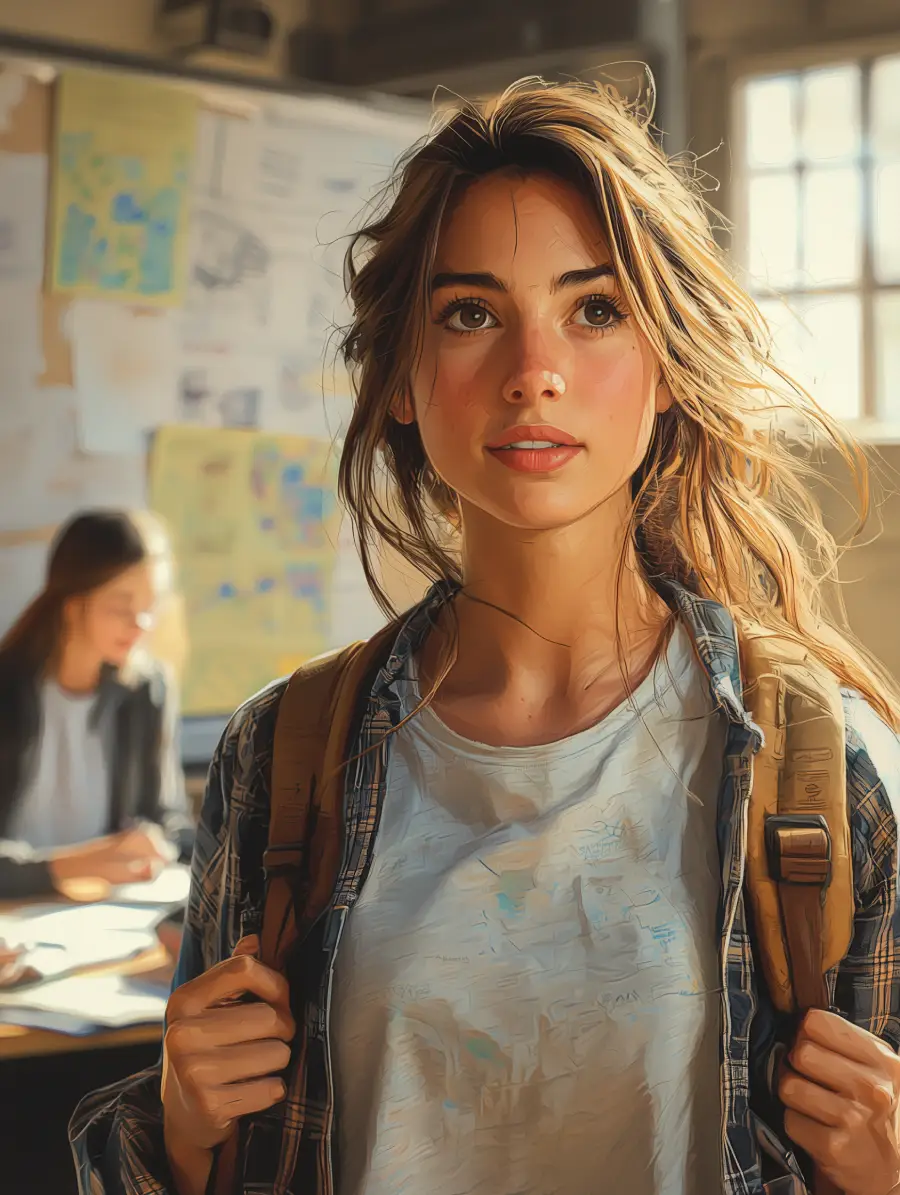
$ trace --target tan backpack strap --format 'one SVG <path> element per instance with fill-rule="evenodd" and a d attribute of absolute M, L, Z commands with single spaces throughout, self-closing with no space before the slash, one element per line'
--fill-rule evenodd
<path fill-rule="evenodd" d="M 295 673 L 283 697 L 276 724 L 272 770 L 269 842 L 263 859 L 268 883 L 261 938 L 261 961 L 281 971 L 296 937 L 303 934 L 328 906 L 337 876 L 344 833 L 334 833 L 334 821 L 344 821 L 344 774 L 363 690 L 386 657 L 400 628 L 395 621 L 364 643 L 357 643 L 337 654 L 312 663 Z M 294 924 L 295 908 L 303 908 L 302 925 Z"/>
<path fill-rule="evenodd" d="M 363 689 L 387 655 L 400 629 L 399 619 L 368 640 L 308 662 L 291 677 L 281 699 L 276 719 L 270 787 L 270 818 L 268 843 L 263 862 L 266 875 L 266 892 L 259 957 L 268 966 L 283 972 L 291 947 L 327 906 L 334 888 L 343 836 L 333 832 L 332 818 L 343 819 L 344 768 Z M 207 1190 L 210 1195 L 239 1195 L 244 1128 L 242 1122 L 219 1148 Z M 295 909 L 303 906 L 302 924 L 297 926 Z"/>
<path fill-rule="evenodd" d="M 845 957 L 853 935 L 854 897 L 847 793 L 843 705 L 837 680 L 803 647 L 757 626 L 745 626 L 741 633 L 741 655 L 745 684 L 745 701 L 767 740 L 755 757 L 748 821 L 747 886 L 753 911 L 756 943 L 774 1005 L 785 1013 L 828 1005 L 824 974 Z"/>
<path fill-rule="evenodd" d="M 280 701 L 275 728 L 270 787 L 270 818 L 267 848 L 263 858 L 266 881 L 266 896 L 261 937 L 260 960 L 271 967 L 282 972 L 287 952 L 293 941 L 294 880 L 306 862 L 311 818 L 317 801 L 316 787 L 321 776 L 327 741 L 332 724 L 330 713 L 346 670 L 363 645 L 356 643 L 341 651 L 320 658 L 299 669 L 290 679 Z"/>

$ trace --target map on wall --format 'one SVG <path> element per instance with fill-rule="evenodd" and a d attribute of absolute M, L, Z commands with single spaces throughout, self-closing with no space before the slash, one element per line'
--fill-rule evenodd
<path fill-rule="evenodd" d="M 174 304 L 182 301 L 186 279 L 189 176 L 197 128 L 197 99 L 187 91 L 110 73 L 66 72 L 58 85 L 53 172 L 51 290 L 65 294 L 117 299 L 135 304 Z"/>
<path fill-rule="evenodd" d="M 340 521 L 335 485 L 336 463 L 330 441 L 241 430 L 183 426 L 161 428 L 153 442 L 150 475 L 150 505 L 168 522 L 187 608 L 189 656 L 181 703 L 185 715 L 219 715 L 233 710 L 261 687 L 326 649 L 330 628 L 332 585 Z"/>

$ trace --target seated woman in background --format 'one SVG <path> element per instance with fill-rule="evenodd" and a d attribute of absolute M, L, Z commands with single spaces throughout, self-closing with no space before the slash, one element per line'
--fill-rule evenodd
<path fill-rule="evenodd" d="M 116 511 L 91 511 L 76 515 L 58 531 L 51 550 L 45 587 L 0 642 L 0 900 L 58 892 L 76 894 L 80 881 L 111 885 L 150 879 L 166 859 L 190 856 L 193 834 L 178 751 L 176 701 L 163 667 L 140 648 L 140 640 L 150 628 L 165 584 L 161 574 L 168 562 L 150 539 L 153 527 L 145 518 Z"/>

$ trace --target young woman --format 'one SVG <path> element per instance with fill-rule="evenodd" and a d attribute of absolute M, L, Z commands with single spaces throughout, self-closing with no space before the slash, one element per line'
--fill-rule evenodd
<path fill-rule="evenodd" d="M 829 541 L 786 453 L 750 417 L 764 386 L 777 386 L 757 309 L 727 274 L 698 200 L 634 114 L 606 91 L 525 81 L 485 106 L 464 105 L 406 161 L 389 211 L 361 234 L 349 270 L 355 317 L 345 344 L 358 396 L 342 459 L 342 485 L 376 593 L 373 532 L 435 578 L 430 595 L 406 617 L 370 688 L 360 693 L 357 729 L 348 744 L 343 825 L 325 837 L 341 861 L 332 897 L 281 978 L 253 958 L 262 903 L 273 729 L 284 682 L 271 686 L 236 713 L 213 762 L 194 862 L 194 884 L 161 1067 L 84 1102 L 71 1125 L 83 1192 L 204 1192 L 219 1145 L 244 1118 L 239 1190 L 321 1195 L 515 1195 L 691 1195 L 801 1192 L 814 1164 L 852 1195 L 900 1191 L 896 828 L 886 784 L 898 776 L 898 704 L 885 673 L 825 616 L 815 574 L 784 519 L 799 511 L 828 554 Z M 857 919 L 851 954 L 833 978 L 837 1014 L 810 1014 L 799 1031 L 776 1017 L 749 940 L 742 876 L 741 810 L 758 733 L 742 702 L 737 635 L 750 617 L 798 636 L 845 684 Z M 386 463 L 404 523 L 377 499 L 380 462 Z M 809 408 L 823 434 L 841 443 L 829 419 Z M 779 1066 L 779 1042 L 793 1042 L 789 1068 Z"/>
<path fill-rule="evenodd" d="M 92 511 L 75 515 L 58 533 L 52 545 L 45 586 L 0 643 L 0 899 L 29 897 L 58 892 L 74 895 L 104 886 L 149 879 L 166 857 L 189 854 L 193 838 L 177 747 L 175 701 L 160 666 L 139 652 L 139 642 L 152 623 L 166 564 L 148 541 L 149 523 L 141 530 L 135 518 L 116 511 Z"/>

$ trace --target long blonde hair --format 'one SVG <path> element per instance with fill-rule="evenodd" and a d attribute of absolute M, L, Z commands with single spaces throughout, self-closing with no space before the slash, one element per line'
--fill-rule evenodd
<path fill-rule="evenodd" d="M 339 480 L 373 594 L 387 613 L 392 609 L 379 581 L 375 552 L 380 538 L 428 578 L 462 580 L 452 521 L 456 498 L 429 465 L 416 424 L 403 425 L 391 417 L 391 401 L 409 391 L 424 328 L 430 278 L 443 220 L 468 183 L 500 168 L 551 174 L 576 185 L 595 205 L 625 302 L 655 355 L 675 403 L 658 418 L 646 458 L 633 480 L 630 538 L 647 582 L 670 578 L 728 607 L 738 626 L 757 621 L 804 645 L 844 684 L 858 691 L 892 728 L 900 730 L 900 699 L 889 674 L 849 632 L 842 606 L 830 613 L 822 589 L 834 577 L 839 550 L 805 481 L 812 471 L 759 414 L 775 404 L 799 417 L 842 456 L 855 479 L 862 526 L 868 510 L 868 464 L 857 442 L 772 360 L 770 332 L 755 303 L 735 280 L 711 232 L 709 210 L 688 167 L 670 161 L 652 135 L 650 116 L 606 87 L 525 79 L 484 103 L 460 102 L 401 163 L 384 212 L 356 233 L 346 257 L 347 280 L 354 316 L 341 344 L 357 397 L 342 452 Z M 386 466 L 393 500 L 387 502 L 379 478 Z M 791 525 L 802 527 L 813 545 L 804 549 Z"/>

